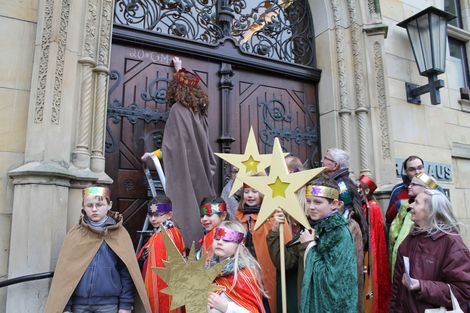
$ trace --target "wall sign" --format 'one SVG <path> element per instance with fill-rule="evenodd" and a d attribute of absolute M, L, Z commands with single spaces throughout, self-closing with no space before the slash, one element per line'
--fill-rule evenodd
<path fill-rule="evenodd" d="M 425 172 L 434 178 L 438 181 L 450 182 L 453 181 L 453 173 L 452 168 L 450 164 L 440 163 L 431 162 L 425 161 Z M 402 173 L 402 164 L 405 159 L 395 159 L 396 174 L 399 178 Z M 404 168 L 403 173 L 404 175 Z"/>

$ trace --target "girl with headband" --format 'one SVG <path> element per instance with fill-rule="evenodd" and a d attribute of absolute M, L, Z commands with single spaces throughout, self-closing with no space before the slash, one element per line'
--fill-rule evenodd
<path fill-rule="evenodd" d="M 216 313 L 220 312 L 233 313 L 265 313 L 262 298 L 264 294 L 260 273 L 260 266 L 244 245 L 246 233 L 243 227 L 240 223 L 233 221 L 223 221 L 215 231 L 215 236 L 213 246 L 213 255 L 208 266 L 210 267 L 223 260 L 227 260 L 227 263 L 215 281 L 222 291 L 209 293 L 208 301 L 209 309 L 209 313 Z"/>

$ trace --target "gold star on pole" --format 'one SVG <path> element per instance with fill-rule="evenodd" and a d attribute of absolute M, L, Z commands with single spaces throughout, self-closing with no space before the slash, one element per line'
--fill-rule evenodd
<path fill-rule="evenodd" d="M 256 173 L 258 172 L 258 166 L 260 162 L 261 161 L 254 160 L 251 154 L 248 160 L 242 162 L 245 166 L 246 168 L 245 173 L 253 172 Z"/>
<path fill-rule="evenodd" d="M 272 191 L 272 196 L 273 198 L 278 196 L 281 197 L 285 197 L 285 191 L 286 189 L 289 185 L 289 183 L 285 183 L 282 181 L 281 181 L 279 177 L 277 177 L 275 182 L 271 184 L 268 184 Z"/>
<path fill-rule="evenodd" d="M 220 288 L 213 284 L 213 281 L 225 266 L 225 262 L 221 262 L 217 264 L 209 269 L 205 268 L 205 258 L 201 257 L 201 259 L 197 261 L 195 257 L 194 248 L 194 241 L 187 260 L 182 256 L 166 232 L 162 231 L 168 260 L 164 262 L 165 268 L 152 268 L 168 286 L 161 291 L 171 296 L 171 304 L 170 311 L 185 305 L 186 313 L 194 313 L 207 312 L 208 302 L 208 292 L 219 290 Z"/>
<path fill-rule="evenodd" d="M 270 172 L 269 176 L 252 176 L 246 178 L 246 183 L 253 187 L 264 195 L 263 201 L 257 219 L 255 230 L 259 228 L 272 214 L 279 206 L 283 210 L 307 229 L 311 228 L 306 217 L 304 210 L 301 206 L 295 193 L 299 189 L 312 179 L 324 171 L 324 167 L 293 173 L 289 173 L 284 158 L 279 139 L 275 137 L 273 149 L 273 155 L 271 163 Z"/>
<path fill-rule="evenodd" d="M 245 178 L 265 170 L 270 164 L 272 158 L 272 154 L 260 154 L 252 126 L 250 129 L 244 153 L 242 154 L 215 153 L 216 155 L 239 169 L 235 180 L 234 180 L 232 188 L 230 192 L 230 197 L 242 187 L 244 182 L 246 182 Z M 287 156 L 287 153 L 283 154 Z"/>

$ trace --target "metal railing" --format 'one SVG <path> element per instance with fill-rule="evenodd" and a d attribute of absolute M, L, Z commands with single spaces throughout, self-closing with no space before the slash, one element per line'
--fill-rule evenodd
<path fill-rule="evenodd" d="M 54 274 L 54 272 L 42 272 L 44 273 L 40 273 L 22 276 L 1 281 L 0 282 L 0 288 L 6 287 L 12 285 L 24 282 L 38 280 L 48 278 L 52 278 Z"/>

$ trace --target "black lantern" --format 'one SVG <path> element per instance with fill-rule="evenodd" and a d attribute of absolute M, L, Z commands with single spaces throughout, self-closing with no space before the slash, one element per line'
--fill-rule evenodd
<path fill-rule="evenodd" d="M 410 103 L 420 104 L 421 102 L 419 95 L 429 92 L 432 104 L 440 104 L 440 97 L 439 88 L 444 87 L 444 80 L 437 80 L 437 75 L 441 74 L 445 72 L 446 51 L 447 39 L 447 22 L 456 17 L 451 14 L 431 6 L 396 25 L 406 29 L 413 51 L 420 75 L 428 77 L 429 84 L 421 86 L 406 82 L 407 101 Z"/>

